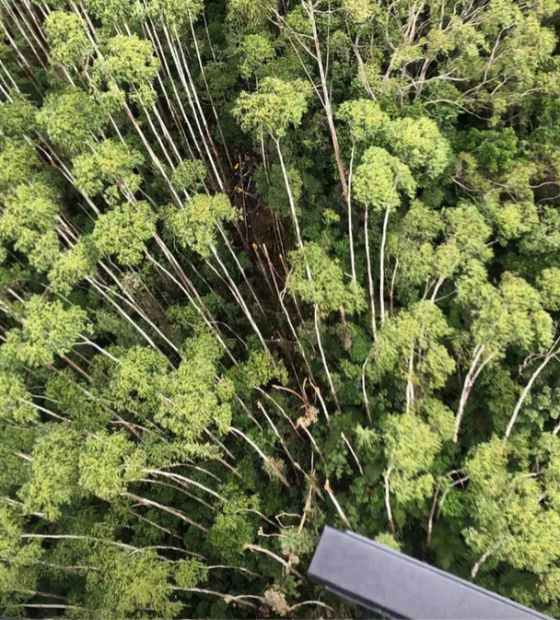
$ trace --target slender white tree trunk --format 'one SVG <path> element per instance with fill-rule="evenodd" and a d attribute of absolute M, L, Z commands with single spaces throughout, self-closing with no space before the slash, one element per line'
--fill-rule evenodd
<path fill-rule="evenodd" d="M 390 528 L 391 534 L 395 537 L 396 531 L 392 513 L 390 495 L 390 482 L 389 482 L 392 471 L 392 467 L 390 467 L 384 475 L 385 499 L 386 510 Z"/>
<path fill-rule="evenodd" d="M 385 272 L 385 248 L 387 236 L 387 230 L 390 211 L 388 207 L 385 212 L 383 227 L 382 238 L 380 250 L 380 281 L 379 285 L 380 293 L 379 298 L 381 323 L 385 322 L 385 307 L 384 294 Z"/>
<path fill-rule="evenodd" d="M 557 345 L 558 347 L 559 340 L 557 340 L 546 355 L 543 361 L 534 372 L 521 394 L 517 402 L 514 410 L 508 424 L 504 436 L 503 441 L 504 445 L 508 440 L 519 413 L 536 380 L 544 369 L 552 359 L 554 359 L 558 352 Z"/>
<path fill-rule="evenodd" d="M 356 283 L 356 271 L 354 247 L 353 229 L 352 212 L 352 205 L 351 194 L 353 170 L 355 147 L 353 144 L 351 155 L 350 167 L 348 179 L 347 204 L 348 210 L 348 229 L 350 249 L 351 269 L 352 280 Z"/>

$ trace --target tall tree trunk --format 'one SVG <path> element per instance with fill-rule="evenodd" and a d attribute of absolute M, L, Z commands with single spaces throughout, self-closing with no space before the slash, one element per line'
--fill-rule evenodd
<path fill-rule="evenodd" d="M 342 161 L 336 128 L 334 122 L 330 94 L 326 75 L 315 17 L 313 0 L 308 0 L 304 5 L 311 22 L 314 43 L 316 54 L 316 59 L 319 72 L 321 87 L 323 95 L 322 99 L 324 106 L 329 130 L 333 146 L 334 154 L 337 165 L 343 196 L 346 203 L 348 200 L 348 187 L 346 181 L 346 175 Z"/>
<path fill-rule="evenodd" d="M 379 285 L 380 293 L 379 298 L 381 323 L 385 322 L 385 305 L 384 296 L 385 274 L 385 248 L 387 236 L 387 231 L 390 209 L 387 208 L 384 216 L 382 237 L 380 251 L 380 281 Z"/>

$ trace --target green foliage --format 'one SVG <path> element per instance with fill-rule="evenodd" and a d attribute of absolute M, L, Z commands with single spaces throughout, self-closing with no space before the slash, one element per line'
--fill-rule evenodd
<path fill-rule="evenodd" d="M 473 283 L 471 279 L 466 279 L 459 287 L 459 298 L 465 301 L 470 297 L 469 303 L 472 307 L 473 320 L 471 330 L 476 341 L 498 349 L 515 344 L 526 350 L 536 349 L 541 351 L 552 343 L 552 318 L 542 307 L 540 294 L 524 280 L 506 271 L 498 289 L 487 283 L 476 285 L 476 296 L 472 297 Z"/>
<path fill-rule="evenodd" d="M 270 40 L 266 37 L 259 34 L 250 34 L 245 37 L 241 45 L 241 51 L 243 56 L 243 60 L 240 66 L 240 73 L 243 78 L 247 79 L 257 73 L 260 68 L 275 56 L 275 50 Z"/>
<path fill-rule="evenodd" d="M 375 9 L 371 0 L 343 0 L 343 7 L 352 21 L 358 23 L 363 23 L 369 20 L 374 15 Z"/>
<path fill-rule="evenodd" d="M 3 506 L 0 510 L 0 551 L 4 560 L 0 572 L 0 601 L 3 606 L 17 614 L 20 601 L 26 601 L 30 599 L 30 591 L 33 592 L 39 579 L 39 572 L 36 566 L 41 559 L 42 551 L 39 543 L 35 542 L 24 545 L 19 544 L 18 537 L 22 530 L 22 522 L 20 515 L 16 515 L 10 508 Z"/>
<path fill-rule="evenodd" d="M 33 408 L 32 398 L 27 389 L 23 377 L 14 372 L 6 369 L 0 373 L 0 414 L 3 419 L 12 420 L 19 424 L 28 424 L 36 421 L 38 417 L 37 411 Z"/>
<path fill-rule="evenodd" d="M 171 430 L 177 435 L 188 440 L 194 440 L 202 433 L 203 429 L 214 423 L 221 434 L 228 432 L 231 420 L 231 408 L 229 402 L 233 395 L 233 385 L 228 378 L 216 378 L 217 369 L 216 365 L 222 356 L 223 352 L 219 344 L 211 334 L 203 333 L 186 342 L 186 357 L 179 367 L 177 373 L 168 382 L 169 398 L 164 399 L 155 418 L 163 427 Z"/>
<path fill-rule="evenodd" d="M 283 172 L 281 166 L 273 163 L 265 178 L 261 170 L 257 172 L 257 186 L 259 190 L 259 194 L 265 198 L 270 209 L 278 213 L 286 216 L 291 213 L 289 198 Z M 286 172 L 293 200 L 296 206 L 296 211 L 299 211 L 298 206 L 303 194 L 303 187 L 304 183 L 301 175 L 296 169 L 289 167 Z"/>
<path fill-rule="evenodd" d="M 495 174 L 508 170 L 511 166 L 518 147 L 518 139 L 513 128 L 507 127 L 500 131 L 483 131 L 473 128 L 468 133 L 465 142 L 465 149 L 474 153 L 481 165 L 485 167 L 490 173 Z"/>
<path fill-rule="evenodd" d="M 118 411 L 126 412 L 131 411 L 137 417 L 149 419 L 160 406 L 161 398 L 159 391 L 165 384 L 168 366 L 165 358 L 153 350 L 142 347 L 131 347 L 118 358 L 120 362 L 117 367 L 112 369 L 109 382 L 107 386 L 108 394 Z"/>
<path fill-rule="evenodd" d="M 357 615 L 343 604 L 325 611 L 315 585 L 302 579 L 323 526 L 353 527 L 358 532 L 555 617 L 560 616 L 560 391 L 558 322 L 560 318 L 560 77 L 557 0 L 387 4 L 366 0 L 211 0 L 33 0 L 0 7 L 0 463 L 0 615 L 8 617 L 150 618 Z"/>
<path fill-rule="evenodd" d="M 287 288 L 292 292 L 298 295 L 305 301 L 316 304 L 326 313 L 338 310 L 341 306 L 349 314 L 363 310 L 365 306 L 365 292 L 355 283 L 344 284 L 344 272 L 337 261 L 330 258 L 321 246 L 315 243 L 307 243 L 302 250 L 297 250 L 291 253 L 289 258 L 292 266 L 292 271 L 287 282 Z M 307 269 L 312 276 L 308 277 Z"/>
<path fill-rule="evenodd" d="M 52 289 L 56 292 L 62 294 L 69 294 L 73 286 L 85 278 L 91 275 L 95 272 L 95 263 L 98 258 L 97 253 L 89 238 L 83 238 L 76 245 L 65 252 L 59 255 L 48 274 L 49 281 Z"/>
<path fill-rule="evenodd" d="M 162 20 L 173 26 L 182 26 L 196 20 L 199 14 L 204 9 L 204 4 L 203 0 L 148 0 L 146 4 L 146 9 L 147 15 L 157 20 Z"/>
<path fill-rule="evenodd" d="M 111 434 L 101 433 L 95 436 L 88 437 L 85 441 L 79 456 L 79 472 L 80 476 L 79 483 L 82 488 L 107 501 L 114 499 L 125 489 L 125 481 L 139 475 L 139 462 L 136 466 L 137 472 L 133 466 L 134 458 L 134 447 L 124 434 L 120 433 Z"/>
<path fill-rule="evenodd" d="M 217 228 L 223 222 L 234 222 L 238 216 L 236 211 L 232 206 L 227 196 L 220 194 L 210 196 L 199 194 L 192 198 L 181 210 L 175 210 L 170 213 L 168 220 L 173 232 L 182 246 L 189 248 L 205 257 L 210 256 L 212 247 L 217 244 Z"/>
<path fill-rule="evenodd" d="M 265 386 L 275 378 L 279 383 L 288 383 L 288 374 L 283 363 L 277 363 L 265 351 L 254 351 L 249 355 L 248 359 L 243 365 L 243 381 L 251 387 L 261 386 Z"/>
<path fill-rule="evenodd" d="M 89 196 L 93 196 L 104 191 L 104 196 L 110 204 L 115 204 L 121 194 L 130 196 L 138 190 L 141 184 L 141 179 L 134 169 L 143 163 L 144 159 L 141 153 L 115 140 L 105 140 L 95 146 L 92 153 L 85 153 L 80 155 L 73 160 L 73 166 L 78 188 Z"/>
<path fill-rule="evenodd" d="M 230 99 L 234 88 L 237 82 L 237 77 L 236 73 L 232 71 L 232 67 L 225 62 L 217 61 L 212 61 L 206 65 L 205 70 L 206 83 L 208 84 L 208 95 L 216 100 Z"/>
<path fill-rule="evenodd" d="M 474 451 L 466 465 L 466 471 L 470 477 L 468 494 L 473 506 L 474 525 L 466 529 L 464 533 L 468 544 L 478 555 L 490 550 L 494 560 L 502 560 L 517 568 L 542 574 L 558 556 L 560 549 L 559 541 L 552 533 L 560 522 L 560 515 L 556 511 L 545 508 L 539 501 L 542 491 L 539 481 L 523 472 L 508 471 L 508 452 L 497 437 L 487 443 L 482 443 Z"/>
<path fill-rule="evenodd" d="M 189 558 L 180 561 L 177 565 L 175 571 L 175 580 L 178 586 L 182 588 L 193 588 L 208 580 L 208 571 L 206 566 L 199 560 L 195 558 Z"/>
<path fill-rule="evenodd" d="M 372 206 L 375 210 L 395 209 L 400 203 L 399 189 L 411 197 L 415 194 L 416 184 L 408 167 L 383 149 L 378 147 L 371 147 L 365 153 L 361 163 L 356 170 L 354 182 L 354 191 L 357 199 L 366 206 Z"/>
<path fill-rule="evenodd" d="M 437 398 L 427 398 L 421 404 L 421 408 L 422 412 L 426 417 L 431 429 L 439 436 L 442 442 L 450 440 L 453 435 L 455 423 L 454 414 L 452 410 L 447 407 Z"/>
<path fill-rule="evenodd" d="M 18 93 L 13 93 L 11 102 L 2 102 L 0 105 L 0 131 L 3 137 L 14 138 L 21 138 L 27 133 L 32 132 L 35 127 L 37 108 L 27 99 Z"/>
<path fill-rule="evenodd" d="M 115 619 L 130 616 L 144 609 L 152 610 L 157 618 L 174 617 L 180 609 L 180 603 L 170 601 L 172 587 L 170 578 L 173 570 L 172 565 L 159 560 L 155 550 L 146 550 L 138 553 L 112 548 L 107 546 L 98 548 L 91 560 L 98 570 L 88 572 L 86 584 L 87 605 L 95 611 L 90 617 L 98 617 L 100 613 L 107 618 Z"/>
<path fill-rule="evenodd" d="M 100 78 L 113 81 L 119 86 L 131 87 L 139 89 L 151 85 L 158 73 L 160 64 L 154 54 L 151 42 L 141 39 L 136 34 L 130 36 L 118 35 L 108 41 L 106 47 L 106 55 L 98 61 L 96 68 Z"/>
<path fill-rule="evenodd" d="M 71 88 L 59 93 L 48 93 L 43 106 L 37 114 L 37 122 L 41 130 L 45 132 L 54 145 L 63 149 L 70 154 L 75 154 L 83 151 L 88 142 L 103 128 L 108 119 L 103 109 L 97 104 L 93 98 L 78 88 Z"/>
<path fill-rule="evenodd" d="M 424 422 L 414 414 L 409 413 L 402 415 L 393 415 L 388 417 L 384 425 L 383 441 L 385 455 L 390 476 L 390 489 L 398 504 L 408 505 L 412 503 L 423 504 L 427 498 L 431 496 L 435 483 L 433 474 L 429 472 L 433 468 L 434 461 L 441 448 L 441 443 L 439 438 L 431 429 L 429 425 Z"/>
<path fill-rule="evenodd" d="M 390 533 L 382 533 L 375 538 L 375 542 L 376 542 L 396 551 L 402 551 L 401 546 Z"/>
<path fill-rule="evenodd" d="M 198 189 L 205 179 L 207 174 L 206 168 L 203 162 L 199 160 L 184 160 L 173 170 L 172 177 L 172 181 L 173 185 L 177 191 L 193 188 Z"/>
<path fill-rule="evenodd" d="M 415 173 L 422 173 L 431 179 L 443 173 L 450 163 L 450 149 L 446 139 L 441 134 L 435 122 L 430 119 L 423 117 L 419 119 L 404 118 L 394 121 L 387 130 L 387 140 L 393 153 Z"/>
<path fill-rule="evenodd" d="M 390 122 L 388 115 L 381 110 L 379 105 L 369 99 L 360 99 L 358 100 L 345 101 L 339 108 L 337 114 L 338 118 L 348 123 L 352 140 L 357 143 L 362 143 L 369 145 L 373 142 L 379 141 L 385 135 L 386 127 Z"/>
<path fill-rule="evenodd" d="M 47 270 L 57 258 L 59 251 L 59 242 L 55 230 L 56 221 L 59 209 L 57 193 L 49 186 L 41 182 L 33 184 L 22 184 L 15 187 L 12 195 L 6 196 L 4 211 L 0 219 L 0 238 L 5 241 L 13 241 L 15 249 L 28 255 L 29 262 L 39 270 Z M 6 173 L 19 174 L 8 169 Z M 30 165 L 35 165 L 32 158 Z"/>
<path fill-rule="evenodd" d="M 59 301 L 49 302 L 38 296 L 33 296 L 24 304 L 23 327 L 10 330 L 3 348 L 3 356 L 6 360 L 10 360 L 35 367 L 53 364 L 56 355 L 65 355 L 77 341 L 81 334 L 89 334 L 92 328 L 87 322 L 87 314 L 77 306 L 66 307 Z"/>
<path fill-rule="evenodd" d="M 45 389 L 46 398 L 50 399 L 56 403 L 60 411 L 66 412 L 74 427 L 78 430 L 90 430 L 96 432 L 102 429 L 112 418 L 112 411 L 105 406 L 88 391 L 85 386 L 74 380 L 73 372 L 69 369 L 51 375 L 48 379 Z"/>
<path fill-rule="evenodd" d="M 142 259 L 146 243 L 154 234 L 156 217 L 148 203 L 142 201 L 135 204 L 126 203 L 100 216 L 97 221 L 92 237 L 94 245 L 102 256 L 116 255 L 119 263 L 125 266 L 137 265 Z"/>
<path fill-rule="evenodd" d="M 131 0 L 84 0 L 84 7 L 92 14 L 103 20 L 104 23 L 114 23 L 126 19 L 133 19 L 137 16 L 138 10 L 135 5 Z"/>
<path fill-rule="evenodd" d="M 547 433 L 543 433 L 540 439 L 539 446 L 539 454 L 546 466 L 543 473 L 543 484 L 551 507 L 557 511 L 560 507 L 560 438 L 555 434 Z"/>
<path fill-rule="evenodd" d="M 219 514 L 214 523 L 209 534 L 209 542 L 224 562 L 239 562 L 241 557 L 244 553 L 243 545 L 248 544 L 252 541 L 253 533 L 253 528 L 244 516 L 233 514 Z"/>
<path fill-rule="evenodd" d="M 251 94 L 244 91 L 239 95 L 233 112 L 243 130 L 247 132 L 254 132 L 257 136 L 263 131 L 277 138 L 283 137 L 291 126 L 298 127 L 307 109 L 307 100 L 310 94 L 309 85 L 301 80 L 293 82 L 287 82 L 271 77 L 265 77 L 261 82 L 258 92 Z"/>
<path fill-rule="evenodd" d="M 539 277 L 538 284 L 543 302 L 543 306 L 547 309 L 558 311 L 560 308 L 560 269 L 556 268 L 547 268 L 542 271 Z"/>
<path fill-rule="evenodd" d="M 431 302 L 420 302 L 401 312 L 397 316 L 386 321 L 380 331 L 378 340 L 374 347 L 374 362 L 371 373 L 379 377 L 389 375 L 393 378 L 401 378 L 409 381 L 425 390 L 434 390 L 444 386 L 449 376 L 455 369 L 455 363 L 442 341 L 447 336 L 451 335 L 451 330 L 441 310 Z M 414 361 L 418 355 L 417 363 L 410 364 L 411 356 Z"/>
<path fill-rule="evenodd" d="M 22 144 L 8 139 L 3 145 L 0 155 L 0 191 L 4 192 L 13 189 L 31 179 L 39 169 L 39 162 L 36 157 L 33 147 L 27 144 Z"/>
<path fill-rule="evenodd" d="M 93 46 L 87 37 L 87 24 L 77 14 L 60 11 L 53 11 L 49 15 L 45 22 L 45 31 L 50 48 L 51 56 L 53 61 L 67 67 L 78 66 L 83 64 L 93 51 Z"/>
<path fill-rule="evenodd" d="M 310 532 L 306 530 L 298 531 L 297 527 L 283 528 L 281 544 L 282 555 L 287 558 L 292 565 L 296 566 L 301 563 L 302 557 L 308 556 L 313 553 L 317 541 L 315 536 Z"/>
<path fill-rule="evenodd" d="M 227 0 L 227 19 L 233 28 L 240 29 L 250 29 L 262 25 L 266 20 L 272 16 L 277 4 L 277 0 Z"/>
<path fill-rule="evenodd" d="M 35 443 L 33 453 L 33 459 L 29 481 L 21 487 L 19 494 L 24 502 L 26 510 L 30 512 L 39 511 L 44 513 L 47 519 L 52 521 L 60 516 L 62 506 L 69 503 L 79 494 L 78 483 L 78 460 L 80 449 L 80 439 L 77 433 L 63 423 L 46 426 L 44 434 Z"/>

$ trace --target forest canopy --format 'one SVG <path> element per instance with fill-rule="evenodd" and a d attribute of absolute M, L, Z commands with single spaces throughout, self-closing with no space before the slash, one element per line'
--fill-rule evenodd
<path fill-rule="evenodd" d="M 343 618 L 360 616 L 304 576 L 324 524 L 349 529 L 555 617 L 560 617 L 560 0 L 0 0 L 0 616 L 33 618 Z"/>

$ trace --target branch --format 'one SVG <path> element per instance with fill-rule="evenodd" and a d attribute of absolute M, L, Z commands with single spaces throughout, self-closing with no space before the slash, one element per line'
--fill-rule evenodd
<path fill-rule="evenodd" d="M 558 338 L 551 347 L 543 361 L 535 371 L 522 392 L 518 400 L 508 424 L 504 435 L 503 442 L 505 445 L 510 435 L 524 402 L 537 378 L 547 365 L 551 359 L 553 359 L 558 352 L 558 343 L 560 342 L 560 338 Z"/>
<path fill-rule="evenodd" d="M 470 581 L 473 582 L 480 568 L 484 562 L 488 559 L 495 549 L 490 549 L 485 552 L 473 566 L 471 570 L 470 577 Z"/>
<path fill-rule="evenodd" d="M 304 580 L 304 577 L 297 571 L 285 560 L 276 554 L 268 550 L 257 545 L 249 544 L 244 544 L 243 548 L 251 551 L 255 551 L 267 555 L 282 564 L 287 571 L 292 573 L 300 579 Z"/>

